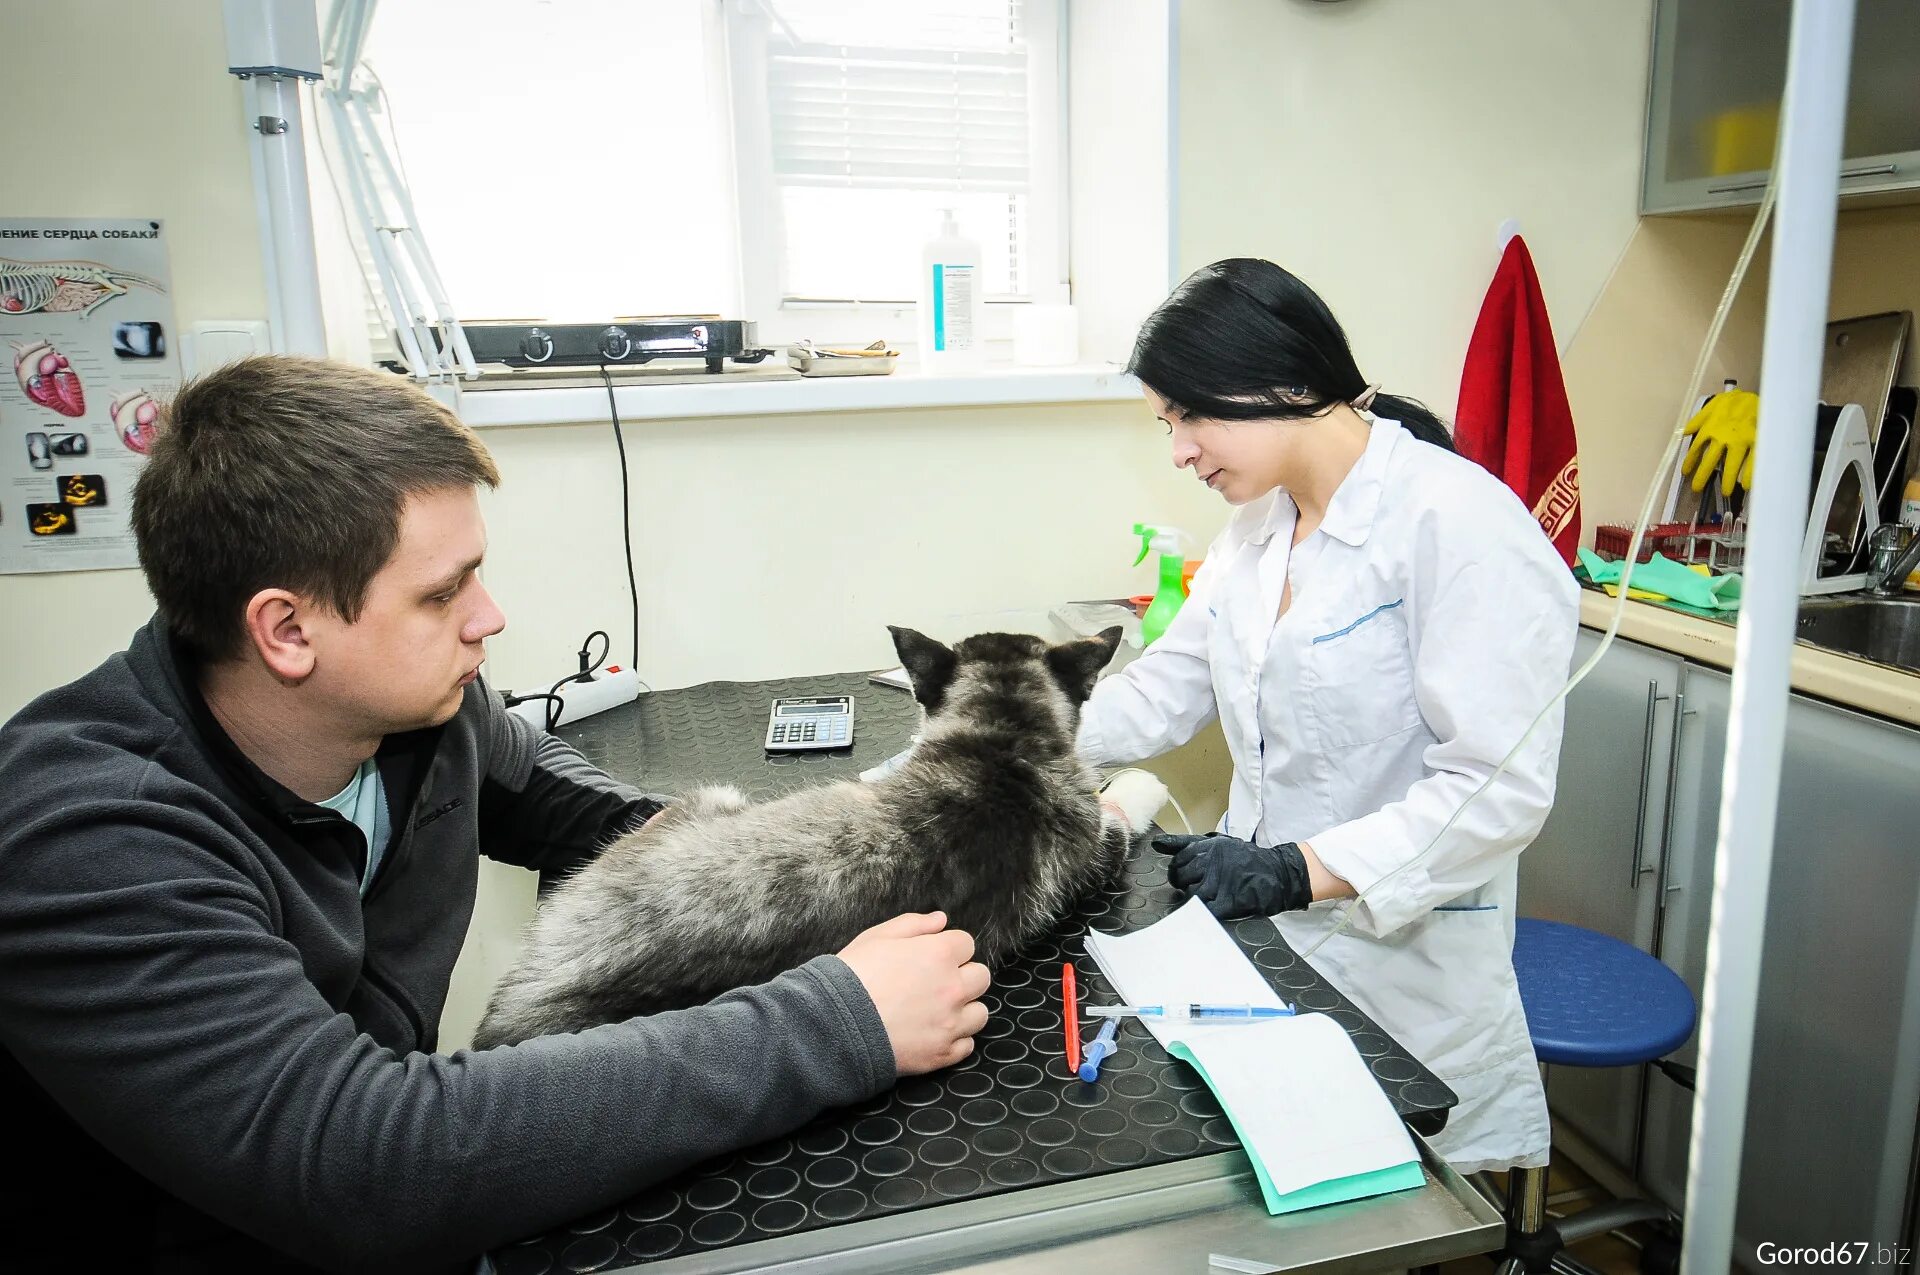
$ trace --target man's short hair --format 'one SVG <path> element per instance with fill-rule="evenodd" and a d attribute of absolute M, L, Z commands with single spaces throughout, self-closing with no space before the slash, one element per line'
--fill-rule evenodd
<path fill-rule="evenodd" d="M 396 550 L 403 507 L 413 494 L 499 483 L 499 472 L 480 439 L 441 403 L 396 374 L 326 360 L 265 354 L 230 364 L 186 383 L 165 409 L 158 436 L 133 494 L 132 523 L 141 565 L 166 625 L 200 657 L 217 663 L 243 651 L 246 601 L 264 588 L 283 588 L 320 602 L 349 622 L 357 619 L 371 580 Z"/>

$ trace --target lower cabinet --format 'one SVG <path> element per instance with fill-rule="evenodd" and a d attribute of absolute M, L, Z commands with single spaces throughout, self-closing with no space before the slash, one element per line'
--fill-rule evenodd
<path fill-rule="evenodd" d="M 1664 853 L 1662 830 L 1675 701 L 1684 665 L 1679 657 L 1627 642 L 1616 642 L 1603 660 L 1567 698 L 1565 732 L 1554 807 L 1539 836 L 1519 858 L 1519 913 L 1585 926 L 1652 952 L 1659 918 L 1657 880 Z M 1637 1069 L 1555 1069 L 1549 1077 L 1549 1101 L 1556 1115 L 1576 1128 L 1619 1165 L 1633 1165 L 1644 1078 Z M 1571 667 L 1582 668 L 1598 645 L 1598 635 L 1582 628 Z"/>
<path fill-rule="evenodd" d="M 1916 1125 L 1920 1118 L 1920 731 L 1796 695 L 1791 698 L 1782 769 L 1736 1230 L 1736 1257 L 1753 1269 L 1758 1244 L 1814 1248 L 1832 1242 L 1911 1246 Z M 1570 699 L 1557 806 L 1541 836 L 1520 860 L 1520 912 L 1602 929 L 1655 954 L 1703 994 L 1731 691 L 1730 676 L 1630 642 L 1620 641 Z M 1555 1113 L 1636 1174 L 1649 1192 L 1677 1210 L 1685 1206 L 1692 1093 L 1655 1068 L 1596 1071 L 1555 1067 L 1548 1090 Z M 1630 785 L 1601 802 L 1586 788 L 1595 779 Z M 1698 1032 L 1672 1060 L 1697 1065 Z M 1579 662 L 1596 646 L 1598 635 L 1583 631 Z"/>

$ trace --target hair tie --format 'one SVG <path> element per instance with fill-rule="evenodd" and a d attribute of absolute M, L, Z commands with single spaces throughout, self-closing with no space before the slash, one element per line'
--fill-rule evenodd
<path fill-rule="evenodd" d="M 1380 385 L 1376 383 L 1367 385 L 1361 394 L 1352 399 L 1350 405 L 1355 411 L 1364 412 L 1370 408 L 1380 389 Z"/>

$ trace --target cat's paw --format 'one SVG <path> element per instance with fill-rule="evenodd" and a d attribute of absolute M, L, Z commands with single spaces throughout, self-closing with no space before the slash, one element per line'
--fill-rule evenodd
<path fill-rule="evenodd" d="M 1145 831 L 1169 798 L 1169 790 L 1156 776 L 1144 771 L 1130 769 L 1111 780 L 1101 794 L 1102 805 L 1116 814 L 1130 832 L 1136 835 Z"/>

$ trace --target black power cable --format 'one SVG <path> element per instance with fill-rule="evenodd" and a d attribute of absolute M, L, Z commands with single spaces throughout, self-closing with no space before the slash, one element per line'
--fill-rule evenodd
<path fill-rule="evenodd" d="M 631 539 L 631 510 L 628 487 L 628 465 L 621 422 L 618 415 L 613 382 L 606 366 L 602 363 L 599 367 L 608 394 L 610 413 L 620 460 L 621 486 L 621 507 L 626 564 L 632 610 L 633 648 L 633 661 L 631 666 L 637 673 L 639 644 L 637 583 L 635 577 Z"/>
<path fill-rule="evenodd" d="M 595 630 L 587 635 L 577 653 L 579 667 L 576 673 L 567 675 L 556 681 L 546 693 L 534 692 L 522 695 L 505 693 L 505 706 L 511 708 L 518 704 L 535 700 L 546 700 L 545 725 L 550 734 L 556 728 L 566 700 L 558 693 L 561 687 L 574 682 L 591 682 L 594 674 L 605 665 L 610 652 L 610 637 L 605 630 Z M 598 657 L 593 657 L 591 643 L 597 637 L 603 642 Z M 639 682 L 644 689 L 652 690 L 646 682 Z"/>
<path fill-rule="evenodd" d="M 610 636 L 603 630 L 594 630 L 583 641 L 583 645 L 577 653 L 579 662 L 578 678 L 570 680 L 584 680 L 604 665 L 610 653 Z M 603 642 L 599 658 L 589 661 L 589 655 L 592 640 L 597 637 Z"/>

